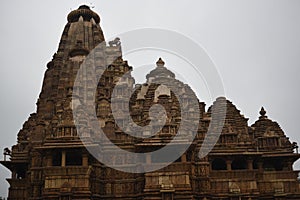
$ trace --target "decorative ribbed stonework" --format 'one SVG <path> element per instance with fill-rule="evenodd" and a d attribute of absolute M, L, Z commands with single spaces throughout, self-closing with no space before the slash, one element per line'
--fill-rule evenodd
<path fill-rule="evenodd" d="M 190 86 L 178 80 L 160 57 L 146 77 L 146 83 L 136 84 L 131 74 L 132 68 L 122 57 L 120 37 L 106 44 L 102 30 L 99 24 L 101 18 L 87 6 L 83 5 L 68 15 L 68 21 L 63 31 L 58 50 L 47 65 L 42 88 L 37 103 L 37 111 L 29 117 L 18 134 L 17 144 L 10 148 L 4 150 L 5 160 L 0 162 L 11 171 L 12 175 L 8 180 L 10 187 L 8 200 L 26 200 L 51 199 L 55 200 L 74 199 L 136 200 L 173 199 L 198 200 L 235 199 L 246 200 L 266 199 L 300 199 L 298 172 L 293 170 L 293 163 L 299 158 L 297 142 L 292 144 L 278 124 L 267 117 L 264 108 L 261 109 L 259 119 L 252 125 L 248 126 L 248 119 L 244 117 L 233 103 L 224 97 L 219 97 L 207 111 L 204 103 L 197 100 L 196 104 L 188 105 L 187 111 L 182 111 L 176 92 L 180 94 L 181 102 L 190 102 L 193 96 Z M 90 154 L 78 136 L 78 132 L 83 130 L 86 137 L 93 135 L 87 117 L 82 117 L 75 126 L 73 115 L 72 97 L 81 98 L 80 91 L 83 85 L 74 85 L 76 75 L 81 65 L 99 43 L 102 48 L 100 52 L 94 51 L 99 66 L 86 73 L 97 74 L 100 67 L 107 66 L 97 84 L 95 100 L 93 104 L 100 126 L 106 135 L 115 145 L 129 152 L 150 152 L 162 148 L 174 139 L 185 115 L 189 115 L 199 123 L 195 138 L 187 150 L 173 163 L 157 171 L 137 174 L 118 171 L 101 163 Z M 154 136 L 146 138 L 136 138 L 126 133 L 117 124 L 130 125 L 125 113 L 129 98 L 130 118 L 139 126 L 148 126 L 151 120 L 149 109 L 156 104 L 161 104 L 166 111 L 166 123 Z M 143 161 L 117 154 L 112 154 L 107 143 L 102 143 L 101 148 L 105 149 L 110 160 L 120 165 L 142 167 L 149 165 L 161 165 L 165 161 L 149 156 Z M 207 134 L 208 130 L 219 130 L 221 134 L 215 146 L 208 155 L 200 159 L 198 155 L 204 141 L 210 134 L 214 137 L 214 131 Z M 111 98 L 114 94 L 117 100 L 118 119 L 113 118 Z M 80 106 L 76 115 L 88 116 L 86 107 Z M 225 116 L 224 126 L 220 127 L 220 122 L 212 119 L 221 115 Z M 180 143 L 179 147 L 186 142 L 182 136 L 175 141 Z M 174 84 L 174 91 L 166 86 L 170 83 Z M 138 133 L 146 137 L 150 130 Z M 96 147 L 98 143 L 92 141 L 89 145 Z M 161 109 L 154 111 L 160 113 Z"/>

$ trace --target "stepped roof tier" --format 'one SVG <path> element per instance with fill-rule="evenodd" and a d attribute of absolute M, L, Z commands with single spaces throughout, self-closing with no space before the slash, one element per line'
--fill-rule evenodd
<path fill-rule="evenodd" d="M 145 200 L 156 199 L 192 199 L 196 200 L 237 199 L 243 200 L 300 199 L 300 191 L 298 179 L 298 171 L 293 170 L 293 164 L 299 157 L 297 143 L 290 141 L 278 124 L 267 117 L 264 108 L 261 109 L 259 119 L 251 126 L 235 105 L 224 97 L 219 97 L 207 110 L 203 101 L 198 100 L 188 85 L 176 79 L 175 74 L 167 68 L 167 64 L 161 57 L 153 66 L 153 70 L 146 76 L 147 80 L 145 84 L 136 84 L 131 74 L 134 69 L 122 56 L 120 39 L 106 42 L 100 24 L 100 17 L 86 5 L 82 5 L 76 10 L 70 12 L 57 51 L 47 66 L 40 95 L 38 99 L 36 112 L 32 113 L 19 132 L 17 143 L 11 149 L 5 148 L 5 160 L 0 163 L 8 168 L 13 175 L 6 180 L 10 183 L 9 200 L 46 199 L 60 200 L 67 199 Z M 89 113 L 81 102 L 90 96 L 93 91 L 96 95 L 93 103 L 96 121 L 101 129 L 113 144 L 128 153 L 146 153 L 162 149 L 173 141 L 177 142 L 168 153 L 175 154 L 176 150 L 184 149 L 174 162 L 155 171 L 147 170 L 143 173 L 130 173 L 114 169 L 99 161 L 96 156 L 89 151 L 90 148 L 101 148 L 111 163 L 127 168 L 132 167 L 147 169 L 148 166 L 161 166 L 166 161 L 150 154 L 143 159 L 112 153 L 111 145 L 107 143 L 92 130 L 89 123 Z M 97 74 L 100 67 L 107 66 L 96 85 L 96 89 L 82 97 L 81 89 L 87 85 L 74 85 L 77 73 L 89 55 L 100 43 L 101 51 L 93 53 L 100 61 L 93 71 L 86 71 L 87 74 Z M 214 146 L 207 156 L 200 158 L 199 152 L 210 130 L 218 129 L 219 123 L 213 122 L 214 112 L 224 114 L 224 124 Z M 194 120 L 188 125 L 196 127 L 193 138 L 184 136 L 190 135 L 188 126 L 184 127 L 181 136 L 176 136 L 185 121 L 185 115 Z M 145 137 L 134 137 L 125 130 L 131 126 L 135 128 L 134 124 L 150 129 L 137 129 L 134 133 Z M 78 97 L 78 114 L 82 117 L 75 124 L 73 97 Z M 154 121 L 150 109 L 154 114 L 166 117 L 161 120 Z M 88 144 L 84 143 L 79 132 L 84 133 L 84 138 L 92 138 Z M 151 136 L 151 129 L 159 130 Z M 128 104 L 130 115 L 126 116 Z M 225 106 L 225 110 L 220 109 L 220 105 Z M 114 110 L 117 110 L 116 116 L 112 115 Z M 173 89 L 167 87 L 171 82 Z M 111 103 L 114 96 L 116 104 Z M 187 149 L 182 148 L 187 144 L 189 145 Z"/>

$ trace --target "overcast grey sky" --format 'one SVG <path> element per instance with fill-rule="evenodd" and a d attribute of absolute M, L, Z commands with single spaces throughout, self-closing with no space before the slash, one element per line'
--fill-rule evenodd
<path fill-rule="evenodd" d="M 145 27 L 161 28 L 176 31 L 190 38 L 203 47 L 214 62 L 223 80 L 226 95 L 249 120 L 249 126 L 258 118 L 258 112 L 261 106 L 265 107 L 268 116 L 279 123 L 285 132 L 292 141 L 300 142 L 298 115 L 300 111 L 299 99 L 300 45 L 300 1 L 294 0 L 248 0 L 235 0 L 181 1 L 177 0 L 163 1 L 159 0 L 143 1 L 138 0 L 124 1 L 119 0 L 101 1 L 90 0 L 82 3 L 93 4 L 93 9 L 101 16 L 101 26 L 107 39 L 124 32 Z M 16 143 L 16 136 L 23 123 L 36 108 L 36 102 L 39 94 L 46 65 L 51 59 L 57 48 L 63 28 L 66 23 L 66 16 L 70 11 L 78 8 L 82 1 L 63 0 L 59 1 L 39 0 L 30 1 L 2 0 L 0 18 L 1 30 L 0 45 L 0 65 L 1 111 L 0 115 L 1 133 L 0 148 L 9 147 Z M 6 196 L 8 184 L 3 179 L 11 175 L 4 167 L 0 167 L 0 196 Z M 133 57 L 128 56 L 130 64 L 134 66 L 135 61 Z M 210 103 L 210 100 L 199 95 L 200 100 Z M 153 59 L 153 67 L 157 59 L 161 55 L 155 55 Z M 165 60 L 166 64 L 176 65 L 170 60 Z M 296 168 L 300 168 L 299 161 Z M 201 90 L 196 92 L 201 95 Z"/>

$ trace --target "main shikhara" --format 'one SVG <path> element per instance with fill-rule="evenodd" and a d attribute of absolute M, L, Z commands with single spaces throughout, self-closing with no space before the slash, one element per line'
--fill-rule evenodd
<path fill-rule="evenodd" d="M 77 128 L 74 123 L 71 103 L 76 73 L 88 54 L 100 43 L 105 43 L 104 50 L 101 55 L 106 61 L 113 53 L 122 55 L 119 37 L 106 43 L 100 24 L 100 17 L 87 6 L 83 5 L 76 10 L 70 12 L 67 18 L 68 22 L 65 27 L 60 41 L 58 50 L 47 65 L 42 88 L 37 104 L 37 112 L 30 115 L 18 134 L 18 142 L 11 149 L 5 148 L 5 154 L 6 160 L 0 162 L 12 172 L 12 176 L 6 180 L 10 183 L 8 200 L 40 199 L 67 200 L 71 199 L 86 200 L 90 199 L 113 200 L 119 199 L 130 200 L 192 200 L 203 200 L 222 199 L 226 200 L 291 199 L 300 199 L 300 192 L 298 179 L 298 171 L 293 170 L 293 164 L 299 157 L 297 143 L 291 143 L 278 124 L 267 117 L 265 109 L 261 108 L 259 118 L 252 126 L 248 125 L 248 119 L 244 117 L 233 103 L 223 97 L 217 98 L 212 107 L 206 109 L 204 103 L 199 101 L 197 107 L 200 113 L 198 130 L 195 138 L 186 152 L 170 165 L 154 172 L 136 173 L 127 173 L 113 169 L 101 163 L 91 155 L 77 134 Z M 181 113 L 178 101 L 172 92 L 156 84 L 151 84 L 151 80 L 162 79 L 167 82 L 176 82 L 179 90 L 186 91 L 187 85 L 177 80 L 172 72 L 166 68 L 163 60 L 159 59 L 154 68 L 147 76 L 146 84 L 135 85 L 134 78 L 129 74 L 134 69 L 120 56 L 110 64 L 99 81 L 96 92 L 95 109 L 100 126 L 110 140 L 121 148 L 131 152 L 149 152 L 162 148 L 172 140 L 180 125 Z M 124 81 L 126 88 L 118 87 L 116 93 L 120 96 L 118 108 L 121 112 L 124 107 L 122 97 L 127 97 L 128 93 L 127 88 L 131 87 L 136 89 L 129 102 L 131 119 L 138 125 L 143 126 L 149 124 L 149 109 L 152 105 L 157 104 L 163 105 L 167 113 L 167 119 L 163 128 L 154 136 L 144 139 L 132 137 L 122 131 L 113 118 L 110 103 L 112 92 L 119 77 L 123 76 L 126 72 L 130 72 Z M 200 160 L 198 154 L 212 118 L 211 108 L 219 102 L 225 103 L 226 109 L 226 116 L 222 132 L 217 143 L 209 154 Z M 112 155 L 111 160 L 119 165 L 125 164 L 138 165 L 139 161 L 131 160 L 121 155 Z M 143 162 L 147 164 L 158 165 L 164 161 L 153 157 L 148 157 Z M 81 126 L 88 126 L 85 121 L 81 121 Z M 186 94 L 185 99 L 189 102 L 190 95 Z M 125 117 L 123 123 L 127 123 Z"/>

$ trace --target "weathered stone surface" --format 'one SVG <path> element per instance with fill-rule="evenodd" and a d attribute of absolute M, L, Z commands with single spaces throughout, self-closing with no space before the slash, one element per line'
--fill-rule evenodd
<path fill-rule="evenodd" d="M 8 179 L 9 185 L 9 200 L 33 199 L 105 199 L 109 200 L 122 199 L 142 199 L 146 200 L 163 199 L 195 199 L 199 200 L 218 199 L 237 199 L 241 200 L 268 199 L 300 199 L 298 172 L 293 170 L 292 165 L 299 157 L 296 143 L 291 143 L 277 123 L 267 118 L 266 111 L 262 108 L 259 119 L 252 125 L 248 126 L 248 121 L 231 102 L 222 97 L 214 103 L 223 102 L 227 108 L 225 121 L 221 136 L 213 149 L 206 157 L 199 159 L 198 154 L 212 118 L 212 106 L 206 111 L 203 101 L 190 108 L 190 114 L 198 108 L 201 116 L 195 116 L 200 123 L 196 137 L 189 149 L 173 163 L 157 171 L 139 174 L 122 172 L 108 167 L 96 160 L 87 150 L 78 136 L 72 113 L 72 95 L 80 92 L 81 85 L 73 86 L 77 71 L 88 54 L 103 41 L 102 51 L 96 51 L 94 55 L 98 66 L 103 66 L 111 62 L 98 83 L 95 102 L 96 106 L 95 111 L 101 127 L 109 139 L 121 148 L 134 152 L 149 152 L 162 147 L 171 141 L 178 131 L 182 115 L 178 100 L 172 91 L 165 87 L 153 83 L 154 79 L 167 83 L 171 80 L 183 94 L 186 101 L 190 100 L 189 87 L 175 79 L 175 74 L 166 68 L 163 59 L 158 59 L 156 68 L 147 75 L 147 83 L 135 86 L 135 91 L 131 97 L 130 92 L 133 88 L 134 80 L 130 73 L 133 69 L 121 56 L 120 39 L 117 38 L 106 45 L 100 24 L 100 17 L 87 6 L 83 5 L 68 15 L 68 22 L 63 32 L 57 52 L 47 66 L 42 89 L 37 104 L 37 112 L 30 115 L 18 134 L 18 142 L 10 150 L 5 148 L 5 155 L 11 158 L 0 162 L 12 171 L 12 177 Z M 150 138 L 138 139 L 123 132 L 112 117 L 111 100 L 112 92 L 118 81 L 122 83 L 120 87 L 116 87 L 118 113 L 117 120 L 126 125 L 128 121 L 124 115 L 125 99 L 130 97 L 130 112 L 133 121 L 140 126 L 147 126 L 150 120 L 149 107 L 158 103 L 164 106 L 167 117 L 165 125 L 157 134 Z M 112 154 L 111 158 L 113 162 L 121 165 L 127 163 L 138 165 L 139 161 L 129 157 Z M 80 127 L 89 137 L 92 133 L 87 120 L 80 120 Z M 147 157 L 145 162 L 157 165 L 162 163 L 154 157 Z M 83 107 L 79 115 L 88 115 Z M 101 69 L 97 68 L 93 71 L 88 71 L 85 73 L 95 73 Z M 109 145 L 103 145 L 109 155 Z M 149 135 L 150 133 L 146 131 L 140 134 Z M 223 110 L 215 110 L 222 114 Z M 120 55 L 114 60 L 115 54 Z M 119 78 L 128 72 L 125 77 Z"/>

